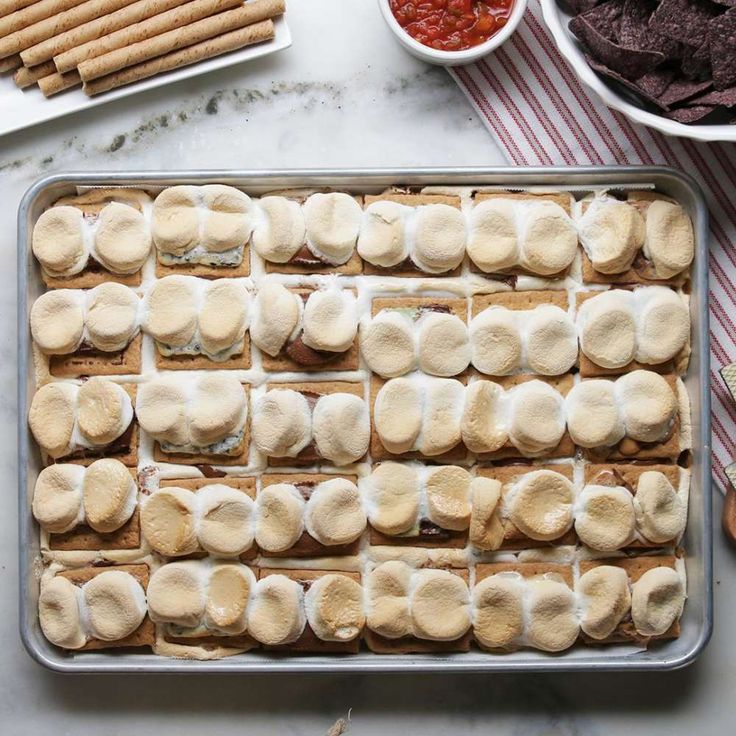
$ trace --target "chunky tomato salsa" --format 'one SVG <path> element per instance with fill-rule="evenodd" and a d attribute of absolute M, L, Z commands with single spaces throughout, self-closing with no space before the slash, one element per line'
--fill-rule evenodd
<path fill-rule="evenodd" d="M 390 0 L 390 5 L 393 15 L 410 36 L 421 43 L 437 50 L 452 51 L 467 49 L 478 45 L 488 40 L 503 28 L 510 16 L 514 0 Z"/>

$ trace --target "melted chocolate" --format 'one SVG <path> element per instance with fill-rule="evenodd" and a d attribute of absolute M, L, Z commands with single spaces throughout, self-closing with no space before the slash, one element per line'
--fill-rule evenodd
<path fill-rule="evenodd" d="M 316 255 L 304 244 L 292 257 L 288 262 L 292 264 L 302 266 L 321 266 L 332 265 L 324 261 Z"/>
<path fill-rule="evenodd" d="M 55 462 L 62 462 L 75 459 L 81 459 L 91 457 L 108 457 L 114 455 L 124 455 L 131 451 L 132 436 L 134 427 L 134 418 L 123 434 L 111 443 L 100 448 L 82 448 L 59 459 Z"/>
<path fill-rule="evenodd" d="M 212 465 L 206 464 L 199 464 L 195 466 L 201 471 L 205 478 L 219 478 L 227 476 L 224 471 L 216 469 Z"/>
<path fill-rule="evenodd" d="M 304 365 L 311 366 L 324 364 L 342 355 L 342 353 L 327 351 L 317 350 L 310 347 L 303 342 L 303 332 L 297 336 L 297 338 L 287 345 L 284 351 L 289 358 L 300 365 Z"/>
<path fill-rule="evenodd" d="M 437 541 L 445 541 L 451 538 L 449 531 L 442 528 L 432 522 L 428 519 L 422 518 L 419 524 L 419 537 L 425 539 L 431 539 Z"/>

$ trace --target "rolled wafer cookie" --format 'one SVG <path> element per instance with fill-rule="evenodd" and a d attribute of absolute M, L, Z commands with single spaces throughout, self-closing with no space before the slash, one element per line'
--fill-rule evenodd
<path fill-rule="evenodd" d="M 201 20 L 186 26 L 81 63 L 78 68 L 81 78 L 86 82 L 115 73 L 120 70 L 199 43 L 206 40 L 278 15 L 283 13 L 285 9 L 284 0 L 250 0 L 243 5 Z"/>
<path fill-rule="evenodd" d="M 0 18 L 1 18 L 37 2 L 37 0 L 0 0 Z"/>
<path fill-rule="evenodd" d="M 50 60 L 61 53 L 77 47 L 89 41 L 98 39 L 115 31 L 129 26 L 133 24 L 185 4 L 189 0 L 137 0 L 136 2 L 117 11 L 95 19 L 39 43 L 21 52 L 23 63 L 27 66 L 34 66 Z"/>
<path fill-rule="evenodd" d="M 211 58 L 257 43 L 269 40 L 275 36 L 273 22 L 269 19 L 236 30 L 125 69 L 119 72 L 84 83 L 84 90 L 87 95 L 91 96 L 165 72 Z"/>
<path fill-rule="evenodd" d="M 24 66 L 17 70 L 14 76 L 14 81 L 17 86 L 22 89 L 26 88 L 35 84 L 41 79 L 55 73 L 56 69 L 52 61 L 35 66 L 30 69 Z"/>
<path fill-rule="evenodd" d="M 13 55 L 0 60 L 0 73 L 2 73 L 16 70 L 22 65 L 22 61 L 19 55 Z"/>
<path fill-rule="evenodd" d="M 6 36 L 59 13 L 64 12 L 87 1 L 85 0 L 0 0 L 0 37 Z"/>
<path fill-rule="evenodd" d="M 81 84 L 81 79 L 77 71 L 72 71 L 65 74 L 54 73 L 38 80 L 38 85 L 45 97 L 50 97 L 58 93 Z"/>
<path fill-rule="evenodd" d="M 158 14 L 143 22 L 139 22 L 73 48 L 54 56 L 54 62 L 58 71 L 62 73 L 77 68 L 82 62 L 134 44 L 213 15 L 217 13 L 243 4 L 243 0 L 190 0 L 180 7 Z"/>

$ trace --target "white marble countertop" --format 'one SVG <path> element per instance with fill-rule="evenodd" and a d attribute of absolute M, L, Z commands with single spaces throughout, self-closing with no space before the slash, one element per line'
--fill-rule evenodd
<path fill-rule="evenodd" d="M 21 736 L 173 735 L 286 734 L 318 736 L 352 708 L 351 736 L 381 733 L 423 734 L 585 734 L 669 736 L 676 733 L 721 734 L 732 731 L 736 674 L 736 636 L 730 619 L 736 604 L 736 554 L 725 545 L 718 529 L 715 556 L 716 625 L 712 642 L 700 661 L 684 671 L 662 674 L 489 676 L 395 675 L 332 676 L 94 677 L 53 675 L 32 662 L 22 649 L 17 632 L 16 442 L 15 227 L 16 207 L 25 189 L 39 176 L 53 172 L 134 169 L 498 165 L 506 162 L 446 72 L 417 63 L 397 46 L 382 25 L 374 0 L 289 0 L 289 20 L 295 40 L 292 48 L 274 57 L 135 97 L 0 139 L 0 252 L 8 260 L 0 272 L 0 378 L 5 389 L 0 396 L 0 468 L 6 481 L 4 512 L 0 517 L 0 733 Z M 719 516 L 722 500 L 717 496 L 714 512 Z"/>

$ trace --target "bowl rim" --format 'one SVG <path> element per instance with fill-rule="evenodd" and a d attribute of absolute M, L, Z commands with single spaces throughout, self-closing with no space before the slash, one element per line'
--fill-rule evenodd
<path fill-rule="evenodd" d="M 437 50 L 416 41 L 398 22 L 392 12 L 389 4 L 390 0 L 377 0 L 385 21 L 391 30 L 403 45 L 423 56 L 432 58 L 439 62 L 456 64 L 469 63 L 489 53 L 502 45 L 516 30 L 527 8 L 528 0 L 515 0 L 507 23 L 500 31 L 483 43 L 463 50 L 453 51 Z"/>
<path fill-rule="evenodd" d="M 620 112 L 630 119 L 667 135 L 693 139 L 705 142 L 736 142 L 736 125 L 729 124 L 711 125 L 687 125 L 647 111 L 628 102 L 593 71 L 563 20 L 565 16 L 558 0 L 540 0 L 543 18 L 552 35 L 558 50 L 570 65 L 577 77 L 609 107 Z"/>

